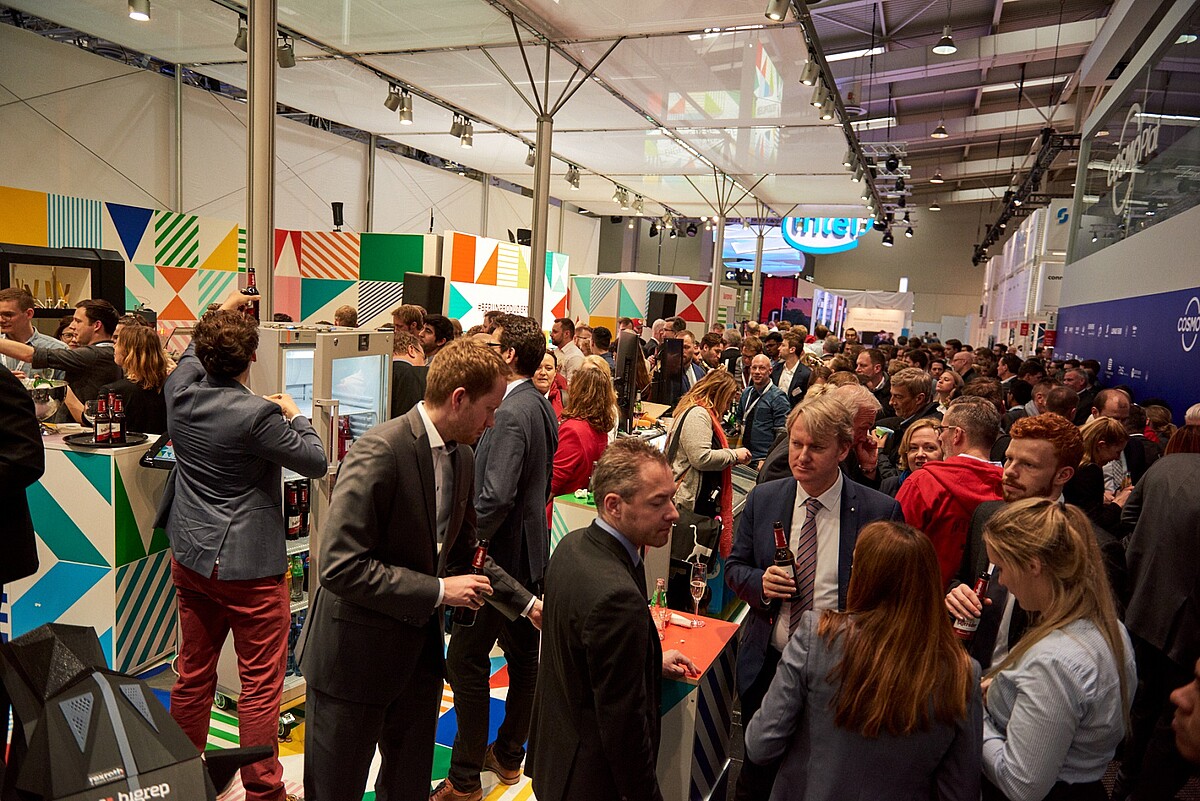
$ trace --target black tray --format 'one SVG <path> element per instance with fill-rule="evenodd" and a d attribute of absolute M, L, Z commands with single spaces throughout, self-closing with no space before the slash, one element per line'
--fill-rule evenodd
<path fill-rule="evenodd" d="M 64 436 L 64 442 L 72 446 L 102 449 L 107 449 L 132 446 L 142 444 L 148 441 L 148 435 L 131 431 L 126 434 L 126 441 L 121 443 L 95 443 L 93 432 L 83 432 Z"/>

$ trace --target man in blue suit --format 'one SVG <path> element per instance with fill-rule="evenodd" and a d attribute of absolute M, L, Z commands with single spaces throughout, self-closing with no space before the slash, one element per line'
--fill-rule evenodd
<path fill-rule="evenodd" d="M 763 483 L 749 493 L 726 568 L 726 582 L 750 607 L 739 648 L 737 678 L 743 727 L 757 711 L 772 680 L 782 652 L 804 610 L 844 607 L 857 531 L 872 521 L 888 519 L 903 521 L 899 505 L 891 498 L 848 479 L 838 467 L 852 447 L 854 410 L 837 396 L 823 395 L 800 403 L 787 418 L 791 476 Z M 735 799 L 768 798 L 778 765 L 759 765 L 745 760 L 735 792 Z M 796 561 L 790 570 L 775 565 L 775 523 L 781 524 Z"/>

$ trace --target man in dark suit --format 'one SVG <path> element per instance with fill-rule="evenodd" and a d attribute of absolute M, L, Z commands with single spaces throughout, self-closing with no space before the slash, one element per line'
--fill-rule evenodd
<path fill-rule="evenodd" d="M 419 338 L 408 331 L 398 329 L 393 332 L 394 339 L 392 369 L 391 408 L 390 418 L 395 419 L 405 414 L 424 397 L 428 370 L 424 360 L 424 352 Z"/>
<path fill-rule="evenodd" d="M 696 361 L 699 351 L 694 335 L 689 331 L 684 331 L 680 336 L 683 342 L 682 383 L 683 393 L 689 391 L 706 373 L 705 368 Z"/>
<path fill-rule="evenodd" d="M 590 527 L 569 533 L 559 544 L 546 576 L 546 611 L 542 657 L 530 742 L 529 774 L 539 801 L 661 801 L 656 772 L 659 739 L 661 678 L 699 674 L 692 661 L 675 650 L 663 653 L 653 622 L 646 609 L 646 572 L 638 549 L 664 546 L 678 514 L 672 501 L 676 486 L 663 453 L 639 438 L 621 438 L 606 449 L 593 475 L 598 517 Z"/>
<path fill-rule="evenodd" d="M 230 632 L 238 654 L 241 689 L 238 717 L 240 744 L 278 747 L 278 716 L 282 695 L 291 605 L 285 579 L 288 563 L 282 504 L 282 467 L 311 478 L 325 475 L 327 463 L 319 437 L 288 394 L 259 397 L 246 388 L 250 366 L 258 345 L 257 323 L 236 310 L 251 298 L 235 290 L 218 311 L 205 315 L 196 325 L 192 342 L 164 386 L 168 428 L 177 459 L 159 507 L 156 525 L 165 528 L 172 550 L 171 570 L 179 609 L 178 678 L 171 692 L 171 714 L 198 750 L 206 747 L 219 655 Z M 248 800 L 275 801 L 283 795 L 282 766 L 274 756 L 241 769 Z"/>
<path fill-rule="evenodd" d="M 1129 435 L 1129 439 L 1123 451 L 1131 484 L 1137 484 L 1150 466 L 1160 457 L 1161 453 L 1158 446 L 1144 435 L 1147 422 L 1145 409 L 1137 404 L 1131 404 L 1128 417 L 1124 422 L 1125 430 Z"/>
<path fill-rule="evenodd" d="M 1127 548 L 1130 596 L 1124 621 L 1135 647 L 1138 687 L 1131 713 L 1132 734 L 1127 744 L 1113 799 L 1172 799 L 1186 781 L 1191 770 L 1177 749 L 1171 726 L 1174 709 L 1168 697 L 1173 689 L 1194 679 L 1193 667 L 1200 656 L 1200 561 L 1196 557 L 1196 522 L 1200 517 L 1200 486 L 1195 479 L 1200 469 L 1200 454 L 1182 453 L 1165 456 L 1154 463 L 1135 486 L 1124 507 L 1121 521 L 1132 529 Z"/>
<path fill-rule="evenodd" d="M 489 555 L 533 596 L 540 595 L 549 553 L 546 506 L 550 498 L 550 478 L 558 441 L 556 417 L 549 402 L 530 381 L 545 355 L 545 338 L 539 323 L 531 318 L 507 314 L 500 317 L 492 336 L 512 374 L 493 427 L 480 439 L 475 466 L 477 537 L 490 542 Z M 491 606 L 482 608 L 472 627 L 454 626 L 447 652 L 446 671 L 454 696 L 458 726 L 447 778 L 432 796 L 439 801 L 482 798 L 480 770 L 493 771 L 505 785 L 515 784 L 520 776 L 537 679 L 539 635 L 531 620 L 523 616 L 510 620 Z M 498 640 L 505 655 L 509 678 L 504 717 L 495 742 L 489 745 L 490 655 Z"/>
<path fill-rule="evenodd" d="M 3 585 L 34 574 L 39 567 L 34 532 L 25 489 L 41 478 L 45 466 L 44 451 L 32 398 L 8 368 L 0 363 L 0 507 L 5 513 L 4 535 L 0 539 L 0 601 L 3 601 Z M 4 737 L 0 737 L 0 795 L 7 799 L 17 776 L 5 774 Z M 10 699 L 2 681 L 0 681 L 0 732 L 8 733 Z M 23 740 L 19 726 L 14 729 L 13 748 L 20 750 Z"/>
<path fill-rule="evenodd" d="M 990 567 L 982 537 L 987 521 L 1006 504 L 1029 498 L 1061 499 L 1063 488 L 1075 473 L 1083 454 L 1083 440 L 1077 428 L 1065 418 L 1055 414 L 1043 414 L 1016 420 L 1010 433 L 1011 439 L 1007 447 L 1002 486 L 1003 501 L 983 501 L 976 509 L 972 517 L 959 570 L 946 596 L 947 611 L 956 618 L 979 618 L 980 622 L 969 647 L 970 652 L 984 670 L 1003 659 L 1027 629 L 1028 617 L 1000 581 L 990 580 L 985 600 L 981 603 L 973 590 L 976 579 Z"/>
<path fill-rule="evenodd" d="M 505 390 L 506 367 L 491 350 L 466 338 L 445 345 L 429 372 L 426 399 L 400 418 L 376 426 L 355 443 L 342 466 L 316 553 L 319 581 L 297 649 L 307 684 L 306 716 L 305 789 L 309 801 L 360 801 L 377 745 L 383 759 L 375 788 L 392 801 L 425 801 L 429 794 L 430 771 L 443 676 L 443 606 L 482 608 L 485 596 L 511 620 L 527 608 L 534 597 L 487 558 L 483 575 L 466 575 L 476 546 L 472 444 L 491 426 Z"/>
<path fill-rule="evenodd" d="M 787 425 L 791 476 L 762 484 L 752 489 L 741 516 L 726 570 L 726 583 L 751 607 L 742 631 L 736 671 L 744 726 L 761 705 L 785 646 L 806 609 L 844 608 L 854 546 L 859 530 L 868 523 L 882 519 L 902 520 L 900 507 L 892 498 L 851 481 L 838 466 L 852 448 L 854 412 L 843 399 L 827 394 L 803 402 L 791 412 Z M 735 799 L 761 799 L 769 796 L 778 765 L 757 765 L 746 759 L 737 784 Z M 797 561 L 794 581 L 786 570 L 775 565 L 774 522 L 781 523 Z"/>
<path fill-rule="evenodd" d="M 930 418 L 940 421 L 942 417 L 934 391 L 934 383 L 932 377 L 925 371 L 918 368 L 904 368 L 891 377 L 890 404 L 896 415 L 878 420 L 878 426 L 893 429 L 881 451 L 892 463 L 896 463 L 900 446 L 906 432 L 911 425 L 919 419 Z"/>
<path fill-rule="evenodd" d="M 772 382 L 784 392 L 788 399 L 791 408 L 803 400 L 811 377 L 811 369 L 801 361 L 804 345 L 803 336 L 795 329 L 783 333 L 780 351 L 781 360 L 773 368 L 771 376 Z"/>

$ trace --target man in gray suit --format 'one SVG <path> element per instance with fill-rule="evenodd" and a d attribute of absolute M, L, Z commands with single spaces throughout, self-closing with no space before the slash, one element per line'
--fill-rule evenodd
<path fill-rule="evenodd" d="M 531 318 L 507 314 L 500 317 L 492 336 L 499 352 L 512 371 L 503 401 L 496 414 L 496 425 L 481 438 L 475 466 L 477 537 L 491 541 L 489 553 L 497 564 L 535 596 L 539 595 L 550 551 L 546 514 L 553 460 L 558 441 L 556 418 L 551 405 L 530 381 L 545 355 L 545 339 L 539 323 Z M 538 673 L 540 601 L 532 601 L 528 613 L 511 620 L 489 606 L 480 609 L 473 627 L 454 626 L 447 652 L 447 675 L 454 694 L 458 726 L 447 779 L 433 794 L 438 801 L 477 801 L 482 798 L 481 769 L 495 773 L 503 784 L 515 784 L 520 777 Z M 495 742 L 488 746 L 490 694 L 490 653 L 498 641 L 505 655 L 509 678 L 504 717 Z"/>
<path fill-rule="evenodd" d="M 341 469 L 325 525 L 319 533 L 318 584 L 297 649 L 307 684 L 306 714 L 305 789 L 307 801 L 360 801 L 377 745 L 383 758 L 375 790 L 390 801 L 425 801 L 429 794 L 434 741 L 443 677 L 443 606 L 481 608 L 485 597 L 510 620 L 530 608 L 533 596 L 488 558 L 482 575 L 466 575 L 475 549 L 474 455 L 470 447 L 492 424 L 505 390 L 507 369 L 497 355 L 474 341 L 459 338 L 444 347 L 429 370 L 425 399 L 402 417 L 376 426 L 354 444 Z"/>
<path fill-rule="evenodd" d="M 239 731 L 242 746 L 269 745 L 276 755 L 241 769 L 248 800 L 279 801 L 284 798 L 277 735 L 290 617 L 289 597 L 285 577 L 287 566 L 281 466 L 311 478 L 324 475 L 327 465 L 320 439 L 288 395 L 256 396 L 245 385 L 258 341 L 257 323 L 235 310 L 250 298 L 235 291 L 220 309 L 199 320 L 191 343 L 164 387 L 169 430 L 177 458 L 154 525 L 165 527 L 173 553 L 171 569 L 179 607 L 178 679 L 171 693 L 171 714 L 199 750 L 206 746 L 218 659 L 226 637 L 232 631 L 239 659 L 240 680 Z"/>

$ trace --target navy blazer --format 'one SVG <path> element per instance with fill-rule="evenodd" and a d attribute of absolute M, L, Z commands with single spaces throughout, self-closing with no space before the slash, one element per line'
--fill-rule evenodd
<path fill-rule="evenodd" d="M 212 574 L 216 560 L 220 557 L 219 579 L 241 580 L 283 575 L 287 568 L 286 543 L 282 504 L 282 466 L 312 479 L 325 475 L 327 464 L 321 441 L 306 418 L 297 415 L 289 424 L 278 405 L 256 395 L 235 380 L 209 377 L 190 345 L 164 386 L 168 427 L 177 458 L 159 506 L 155 526 L 165 528 L 177 562 L 207 578 Z"/>
<path fill-rule="evenodd" d="M 801 361 L 798 362 L 788 387 L 779 386 L 785 364 L 782 361 L 773 368 L 771 376 L 772 382 L 782 390 L 787 397 L 791 407 L 795 407 L 804 399 L 811 376 L 811 369 Z"/>
<path fill-rule="evenodd" d="M 747 691 L 763 666 L 777 610 L 778 603 L 765 603 L 762 594 L 762 578 L 766 568 L 774 563 L 774 521 L 781 521 L 786 531 L 790 532 L 798 482 L 790 477 L 759 484 L 750 492 L 740 518 L 731 553 L 726 564 L 726 583 L 750 608 L 742 633 L 738 656 L 737 679 L 739 694 Z M 840 536 L 838 582 L 838 608 L 844 610 L 854 548 L 858 532 L 870 522 L 889 519 L 904 522 L 900 506 L 894 499 L 844 477 L 840 515 Z"/>

